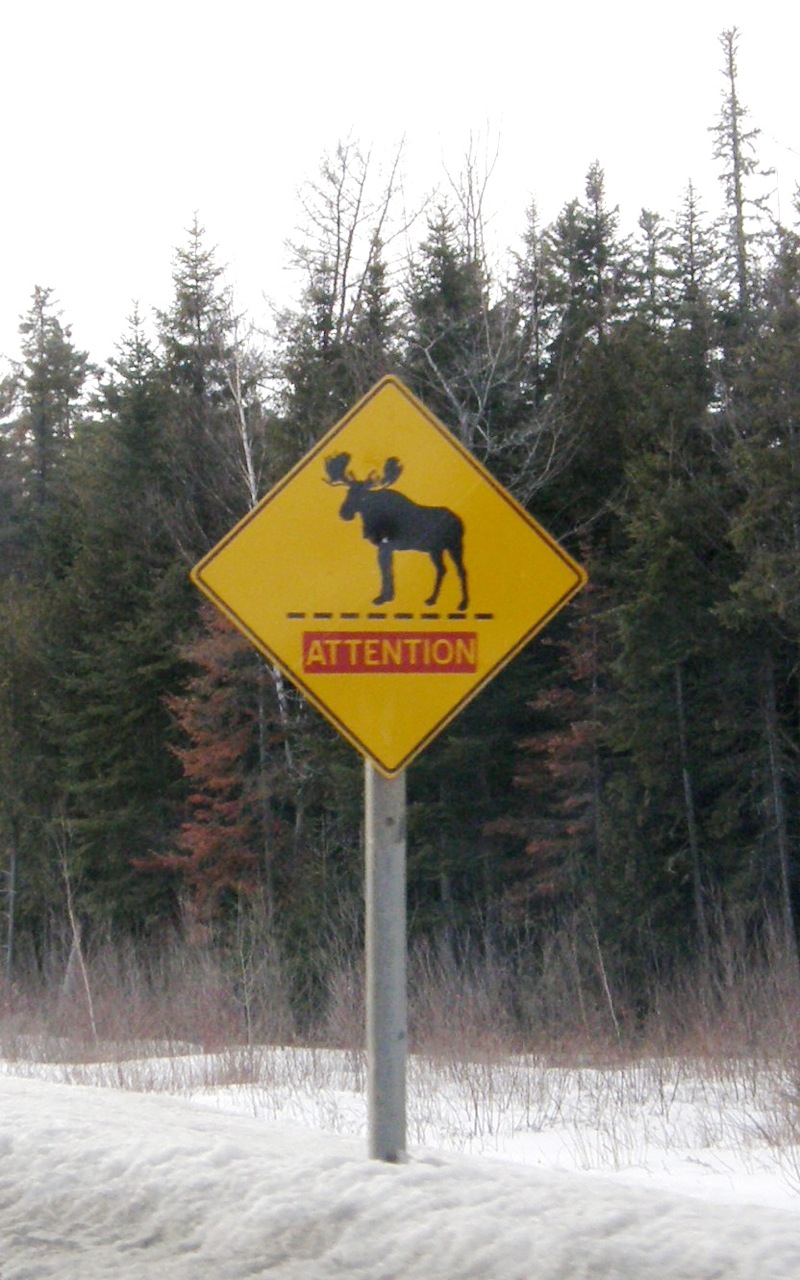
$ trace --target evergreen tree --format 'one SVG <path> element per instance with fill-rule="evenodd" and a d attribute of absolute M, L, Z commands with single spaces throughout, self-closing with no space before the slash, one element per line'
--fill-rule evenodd
<path fill-rule="evenodd" d="M 63 558 L 69 555 L 69 522 L 66 516 L 66 487 L 65 464 L 75 436 L 85 383 L 89 372 L 88 355 L 74 347 L 69 326 L 63 326 L 50 289 L 35 288 L 30 309 L 20 324 L 22 358 L 5 386 L 9 420 L 4 428 L 6 485 L 16 484 L 15 506 L 20 537 L 27 549 L 27 570 L 39 575 L 57 571 Z"/>
<path fill-rule="evenodd" d="M 9 979 L 13 976 L 18 952 L 26 945 L 17 941 L 41 930 L 57 896 L 46 861 L 46 832 L 51 811 L 55 765 L 43 717 L 42 698 L 47 686 L 47 671 L 42 642 L 44 600 L 38 599 L 29 588 L 9 578 L 0 582 L 0 918 L 2 922 L 3 971 Z"/>
<path fill-rule="evenodd" d="M 754 801 L 761 820 L 754 823 L 754 859 L 764 892 L 781 919 L 788 954 L 798 953 L 794 918 L 795 870 L 792 850 L 796 821 L 797 773 L 791 768 L 796 737 L 784 728 L 797 722 L 794 664 L 797 630 L 781 618 L 781 603 L 795 599 L 797 547 L 785 533 L 794 527 L 797 480 L 793 443 L 794 366 L 797 358 L 796 314 L 796 241 L 790 235 L 768 243 L 764 230 L 766 199 L 753 194 L 758 170 L 755 146 L 759 130 L 747 128 L 747 111 L 740 102 L 738 87 L 738 32 L 734 29 L 722 33 L 725 85 L 720 121 L 715 129 L 715 154 L 722 160 L 727 210 L 726 236 L 727 293 L 723 293 L 719 327 L 724 357 L 719 366 L 719 450 L 729 464 L 731 479 L 739 487 L 738 502 L 731 505 L 731 539 L 743 558 L 744 568 L 733 584 L 735 598 L 722 613 L 734 627 L 743 657 L 750 660 L 751 689 L 759 692 L 747 722 L 759 728 L 751 737 L 751 773 L 758 781 L 759 798 Z M 768 247 L 774 250 L 775 268 L 765 271 Z"/>
<path fill-rule="evenodd" d="M 32 479 L 32 497 L 40 506 L 48 502 L 57 469 L 74 434 L 76 406 L 79 402 L 88 370 L 88 355 L 77 350 L 71 342 L 71 329 L 61 324 L 59 313 L 55 309 L 51 290 L 36 287 L 30 311 L 21 323 L 23 365 L 20 391 L 23 412 L 16 426 L 18 442 Z"/>
<path fill-rule="evenodd" d="M 626 313 L 631 286 L 629 245 L 619 237 L 619 209 L 609 207 L 606 198 L 604 173 L 596 162 L 587 173 L 584 203 L 574 199 L 565 208 L 551 231 L 550 240 L 554 298 L 561 311 L 559 328 L 551 346 L 551 359 L 557 368 L 574 359 L 587 342 L 599 345 L 608 337 L 612 326 Z"/>
<path fill-rule="evenodd" d="M 172 462 L 166 512 L 175 549 L 188 565 L 195 562 L 252 506 L 263 469 L 261 459 L 267 417 L 261 399 L 261 385 L 267 374 L 263 364 L 241 336 L 222 268 L 217 264 L 215 251 L 206 247 L 204 230 L 195 219 L 186 246 L 176 252 L 173 276 L 174 294 L 171 308 L 159 315 L 162 374 L 165 392 L 166 438 Z"/>
<path fill-rule="evenodd" d="M 562 212 L 548 235 L 550 294 L 556 313 L 547 355 L 550 381 L 557 390 L 559 415 L 565 427 L 561 433 L 569 462 L 566 470 L 541 495 L 543 523 L 556 534 L 595 526 L 592 541 L 595 554 L 600 555 L 601 539 L 614 537 L 613 500 L 622 488 L 627 422 L 637 405 L 638 368 L 647 364 L 642 348 L 649 343 L 641 325 L 630 324 L 630 302 L 634 281 L 629 246 L 618 234 L 618 212 L 607 205 L 603 171 L 594 164 L 587 175 L 585 203 L 574 200 Z"/>
<path fill-rule="evenodd" d="M 669 310 L 669 284 L 671 275 L 669 267 L 669 230 L 660 215 L 646 209 L 641 212 L 639 220 L 641 239 L 637 246 L 639 261 L 639 273 L 641 282 L 639 310 L 649 325 L 654 328 L 663 323 Z"/>
<path fill-rule="evenodd" d="M 761 839 L 768 895 L 777 906 L 788 950 L 797 952 L 794 912 L 796 860 L 793 850 L 800 824 L 800 744 L 798 737 L 800 702 L 796 662 L 800 629 L 800 443 L 797 426 L 800 409 L 800 237 L 785 232 L 779 244 L 774 266 L 768 276 L 762 305 L 752 317 L 747 340 L 737 351 L 737 362 L 728 366 L 730 380 L 725 419 L 729 434 L 728 462 L 741 497 L 732 511 L 730 536 L 741 557 L 741 571 L 732 584 L 733 597 L 723 612 L 745 650 L 755 650 L 754 685 L 760 692 L 757 716 L 761 726 L 762 764 L 754 758 L 754 773 L 763 780 Z"/>
<path fill-rule="evenodd" d="M 739 94 L 739 76 L 737 60 L 739 33 L 735 27 L 724 31 L 719 38 L 723 53 L 724 86 L 719 120 L 711 130 L 714 138 L 714 155 L 721 163 L 721 177 L 725 190 L 726 214 L 724 244 L 725 284 L 729 302 L 731 323 L 741 322 L 747 315 L 753 296 L 754 276 L 757 264 L 754 252 L 760 234 L 759 225 L 765 213 L 765 197 L 753 195 L 753 179 L 760 174 L 755 145 L 761 130 L 748 127 L 748 109 L 742 104 Z"/>
<path fill-rule="evenodd" d="M 697 816 L 720 783 L 711 779 L 708 766 L 715 756 L 712 726 L 724 719 L 728 707 L 718 679 L 707 681 L 708 663 L 730 671 L 730 657 L 719 625 L 714 623 L 714 611 L 728 585 L 719 557 L 727 526 L 722 487 L 713 467 L 701 468 L 686 450 L 677 452 L 674 437 L 670 447 L 651 451 L 628 465 L 631 488 L 625 520 L 629 542 L 623 564 L 626 603 L 621 605 L 622 639 L 619 665 L 620 694 L 615 720 L 615 746 L 628 755 L 642 788 L 641 815 L 651 806 L 660 819 L 660 839 L 652 835 L 642 854 L 654 867 L 658 860 L 678 874 L 672 885 L 673 910 L 678 914 L 675 891 L 690 893 L 697 940 L 707 954 L 709 946 L 710 835 L 704 834 Z M 720 870 L 723 865 L 717 837 L 714 864 Z M 667 882 L 663 880 L 662 904 L 666 898 Z"/>
<path fill-rule="evenodd" d="M 170 488 L 171 459 L 165 425 L 165 396 L 161 371 L 136 316 L 97 398 L 95 422 L 84 425 L 71 466 L 77 498 L 73 515 L 74 555 L 57 589 L 58 627 L 47 631 L 48 666 L 51 681 L 46 701 L 48 734 L 58 752 L 58 813 L 69 825 L 71 868 L 86 888 L 82 907 L 98 920 L 116 919 L 138 929 L 151 913 L 172 909 L 133 870 L 133 860 L 164 840 L 171 827 L 178 771 L 168 748 L 168 715 L 163 700 L 184 670 L 176 651 L 176 632 L 188 622 L 193 602 L 183 566 L 175 560 L 170 523 L 165 514 Z"/>
<path fill-rule="evenodd" d="M 500 469 L 507 485 L 519 501 L 528 506 L 541 491 L 555 486 L 556 478 L 565 471 L 572 458 L 576 442 L 570 417 L 564 408 L 562 373 L 551 364 L 548 353 L 555 337 L 560 315 L 548 233 L 540 228 L 535 207 L 529 208 L 521 252 L 515 256 L 515 268 L 505 301 L 506 314 L 513 316 L 515 327 L 515 367 L 509 380 L 514 385 L 516 405 L 513 414 L 505 415 L 504 452 Z"/>
<path fill-rule="evenodd" d="M 53 696 L 54 674 L 50 660 L 50 640 L 60 623 L 61 583 L 74 557 L 76 493 L 72 470 L 83 416 L 83 388 L 89 370 L 88 357 L 73 346 L 69 326 L 63 326 L 50 290 L 36 288 L 30 310 L 20 325 L 22 357 L 1 389 L 5 419 L 0 444 L 0 498 L 3 502 L 0 532 L 3 554 L 0 570 L 0 716 L 3 745 L 0 761 L 0 840 L 7 855 L 7 967 L 13 967 L 18 922 L 39 923 L 61 894 L 48 859 L 48 833 L 57 805 L 58 746 L 50 733 L 47 711 Z"/>
<path fill-rule="evenodd" d="M 22 488 L 19 472 L 18 460 L 14 455 L 9 441 L 0 433 L 0 578 L 20 572 L 22 565 L 22 543 L 20 522 L 22 499 Z"/>
<path fill-rule="evenodd" d="M 552 340 L 552 329 L 555 317 L 552 302 L 552 284 L 548 254 L 548 237 L 540 225 L 537 208 L 534 203 L 527 211 L 526 224 L 522 239 L 522 250 L 516 256 L 512 290 L 519 321 L 520 352 L 523 364 L 526 395 L 526 407 L 532 408 L 540 402 L 547 388 L 547 369 L 546 352 Z"/>
<path fill-rule="evenodd" d="M 732 397 L 727 418 L 731 433 L 730 461 L 743 495 L 733 517 L 732 539 L 745 560 L 745 569 L 735 588 L 738 598 L 775 623 L 794 644 L 800 639 L 800 370 L 800 236 L 786 231 L 779 241 L 776 260 L 766 282 L 764 302 L 757 315 L 754 331 L 733 376 Z"/>
<path fill-rule="evenodd" d="M 670 313 L 674 326 L 695 331 L 704 353 L 710 345 L 710 327 L 714 301 L 713 287 L 719 251 L 716 241 L 707 225 L 700 202 L 691 182 L 687 187 L 681 207 L 676 218 L 674 231 L 667 246 L 667 251 L 672 263 L 670 275 L 672 284 Z"/>

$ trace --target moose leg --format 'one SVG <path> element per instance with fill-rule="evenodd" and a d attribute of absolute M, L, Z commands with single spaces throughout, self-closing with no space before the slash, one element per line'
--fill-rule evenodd
<path fill-rule="evenodd" d="M 438 597 L 445 571 L 443 551 L 438 550 L 430 552 L 431 558 L 436 569 L 436 577 L 434 589 L 431 595 L 425 602 L 427 606 L 433 606 L 436 602 Z"/>
<path fill-rule="evenodd" d="M 468 608 L 468 590 L 466 570 L 463 561 L 463 555 L 459 549 L 452 557 L 461 583 L 462 597 L 458 609 L 460 613 Z"/>
<path fill-rule="evenodd" d="M 384 541 L 378 544 L 378 562 L 381 575 L 381 591 L 379 596 L 374 599 L 373 603 L 378 606 L 390 602 L 394 599 L 393 564 L 393 549 L 390 543 Z"/>

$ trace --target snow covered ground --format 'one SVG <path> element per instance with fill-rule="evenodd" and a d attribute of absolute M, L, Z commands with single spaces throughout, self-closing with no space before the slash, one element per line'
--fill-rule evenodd
<path fill-rule="evenodd" d="M 410 1062 L 409 1158 L 396 1166 L 365 1158 L 364 1061 L 356 1054 L 279 1050 L 125 1058 L 117 1051 L 112 1062 L 87 1065 L 46 1064 L 26 1058 L 0 1063 L 0 1277 L 4 1280 L 150 1280 L 236 1280 L 241 1277 L 467 1280 L 798 1280 L 800 1276 L 800 1151 L 786 1139 L 783 1091 L 791 1085 L 745 1066 L 715 1073 L 679 1062 L 563 1070 L 525 1059 L 509 1063 Z"/>

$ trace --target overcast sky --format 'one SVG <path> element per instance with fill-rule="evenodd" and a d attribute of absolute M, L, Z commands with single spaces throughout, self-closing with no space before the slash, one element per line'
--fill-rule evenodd
<path fill-rule="evenodd" d="M 760 138 L 760 158 L 777 169 L 782 213 L 788 218 L 792 192 L 800 178 L 800 115 L 796 107 L 800 9 L 781 0 L 675 0 L 670 4 L 574 3 L 528 4 L 499 0 L 477 7 L 417 0 L 379 6 L 359 0 L 291 5 L 203 0 L 7 1 L 0 24 L 4 54 L 0 93 L 3 127 L 0 354 L 18 354 L 18 321 L 36 284 L 53 288 L 77 344 L 99 360 L 113 352 L 136 298 L 145 312 L 169 301 L 172 254 L 197 212 L 247 311 L 264 312 L 264 296 L 287 301 L 291 291 L 285 243 L 299 223 L 298 187 L 315 176 L 322 154 L 349 136 L 377 155 L 390 156 L 404 137 L 405 177 L 411 198 L 459 167 L 473 137 L 481 154 L 499 149 L 485 208 L 502 243 L 516 243 L 528 203 L 535 198 L 546 222 L 583 189 L 587 168 L 597 158 L 605 170 L 608 196 L 632 228 L 643 205 L 667 216 L 679 206 L 690 178 L 711 208 L 718 195 L 709 126 L 717 119 L 722 89 L 720 31 L 740 27 L 740 91 Z"/>

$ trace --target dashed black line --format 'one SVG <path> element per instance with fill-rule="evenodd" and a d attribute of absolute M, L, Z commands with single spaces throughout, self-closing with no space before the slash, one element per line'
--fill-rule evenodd
<path fill-rule="evenodd" d="M 318 611 L 309 614 L 303 611 L 287 611 L 286 618 L 291 621 L 301 621 L 309 619 L 330 621 L 336 619 L 343 621 L 358 621 L 364 618 L 371 621 L 386 620 L 390 618 L 395 621 L 414 621 L 418 619 L 426 621 L 438 621 L 444 617 L 452 621 L 492 621 L 496 616 L 492 613 L 477 613 L 471 614 L 459 612 L 444 614 L 429 612 L 423 612 L 418 615 L 410 612 L 398 612 L 391 615 L 384 612 L 369 612 L 363 615 L 358 612 L 342 612 L 338 613 Z"/>

